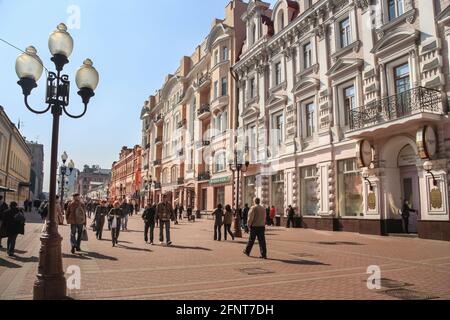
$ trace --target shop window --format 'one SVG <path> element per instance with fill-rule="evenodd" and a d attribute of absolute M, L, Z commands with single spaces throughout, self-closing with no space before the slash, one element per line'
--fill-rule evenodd
<path fill-rule="evenodd" d="M 223 206 L 225 206 L 225 189 L 224 187 L 220 187 L 215 189 L 215 207 L 216 207 L 220 204 Z"/>
<path fill-rule="evenodd" d="M 315 216 L 318 214 L 319 206 L 319 201 L 317 191 L 318 186 L 317 183 L 317 170 L 316 166 L 301 168 L 301 213 L 306 216 Z"/>
<path fill-rule="evenodd" d="M 272 183 L 271 188 L 272 192 L 271 205 L 275 206 L 277 214 L 282 215 L 284 215 L 284 172 L 280 172 L 272 176 Z"/>
<path fill-rule="evenodd" d="M 256 176 L 252 176 L 248 177 L 245 177 L 245 189 L 244 202 L 247 204 L 251 207 L 253 203 L 253 201 L 256 196 Z"/>
<path fill-rule="evenodd" d="M 363 184 L 361 175 L 357 168 L 356 162 L 355 158 L 338 162 L 338 190 L 339 212 L 341 216 L 348 217 L 356 217 L 363 213 Z"/>

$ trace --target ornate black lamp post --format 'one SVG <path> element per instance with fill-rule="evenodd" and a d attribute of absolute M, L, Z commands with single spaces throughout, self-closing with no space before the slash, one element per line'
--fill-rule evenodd
<path fill-rule="evenodd" d="M 239 216 L 240 210 L 240 184 L 241 174 L 247 172 L 250 163 L 247 152 L 245 152 L 245 159 L 246 160 L 242 161 L 241 153 L 239 152 L 238 143 L 236 143 L 234 148 L 233 153 L 229 160 L 229 168 L 233 173 L 233 177 L 236 173 L 237 177 L 236 198 L 235 206 L 236 211 L 234 223 L 234 229 L 235 237 L 240 238 L 242 237 L 242 233 L 240 223 L 240 214 Z"/>
<path fill-rule="evenodd" d="M 61 208 L 64 208 L 64 200 L 65 182 L 65 178 L 71 176 L 75 166 L 73 160 L 70 160 L 68 165 L 66 165 L 67 159 L 68 161 L 68 156 L 66 152 L 65 151 L 61 157 L 63 164 L 60 168 L 61 184 L 61 195 L 60 193 Z"/>
<path fill-rule="evenodd" d="M 73 40 L 64 24 L 59 24 L 56 30 L 49 36 L 49 47 L 57 72 L 49 72 L 47 78 L 46 107 L 42 110 L 36 110 L 29 106 L 28 99 L 32 90 L 37 87 L 37 82 L 43 73 L 43 65 L 41 60 L 38 56 L 35 48 L 31 46 L 27 48 L 25 52 L 18 57 L 16 63 L 16 72 L 20 80 L 18 84 L 22 87 L 25 105 L 32 113 L 43 114 L 51 111 L 53 117 L 52 136 L 50 182 L 49 217 L 46 229 L 41 238 L 41 245 L 37 278 L 34 285 L 33 295 L 35 300 L 51 300 L 64 299 L 66 295 L 66 282 L 63 269 L 61 250 L 61 243 L 62 239 L 58 232 L 58 226 L 55 208 L 56 200 L 57 174 L 57 160 L 60 117 L 63 113 L 74 119 L 81 118 L 87 111 L 87 106 L 94 93 L 99 81 L 99 75 L 90 59 L 86 59 L 81 67 L 76 71 L 76 83 L 79 89 L 78 93 L 81 97 L 84 105 L 84 111 L 79 115 L 74 115 L 68 112 L 70 83 L 68 75 L 61 75 L 64 65 L 69 62 L 69 58 L 73 50 Z"/>
<path fill-rule="evenodd" d="M 148 198 L 147 202 L 151 204 L 151 190 L 153 182 L 152 176 L 151 175 L 147 181 L 146 180 L 146 185 L 145 187 L 148 192 Z"/>

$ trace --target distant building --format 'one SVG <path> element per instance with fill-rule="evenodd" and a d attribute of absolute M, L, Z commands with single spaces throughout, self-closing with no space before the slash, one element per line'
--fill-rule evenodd
<path fill-rule="evenodd" d="M 140 197 L 141 174 L 142 150 L 141 146 L 136 146 L 132 149 L 127 147 L 123 147 L 120 153 L 119 160 L 113 163 L 112 170 L 112 175 L 109 193 L 110 199 L 122 199 L 133 200 L 139 203 Z"/>
<path fill-rule="evenodd" d="M 107 169 L 102 169 L 98 166 L 94 166 L 90 167 L 85 164 L 83 171 L 78 174 L 76 181 L 76 189 L 78 194 L 79 192 L 82 196 L 86 196 L 91 190 L 91 182 L 97 182 L 103 184 L 107 184 L 110 180 L 111 170 Z"/>
<path fill-rule="evenodd" d="M 32 158 L 31 150 L 17 128 L 8 117 L 1 105 L 0 108 L 0 194 L 5 197 L 6 202 L 16 201 L 22 207 L 24 202 L 30 195 L 30 177 Z"/>
<path fill-rule="evenodd" d="M 32 199 L 38 199 L 43 200 L 43 191 L 44 169 L 44 146 L 36 142 L 28 141 L 27 140 L 27 144 L 31 151 L 32 158 L 30 176 L 30 191 Z"/>

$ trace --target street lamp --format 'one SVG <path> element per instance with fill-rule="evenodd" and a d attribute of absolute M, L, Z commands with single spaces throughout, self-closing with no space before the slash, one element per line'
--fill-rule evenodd
<path fill-rule="evenodd" d="M 152 176 L 150 175 L 149 179 L 146 183 L 146 188 L 148 191 L 148 202 L 152 203 L 151 202 L 151 190 L 153 182 Z"/>
<path fill-rule="evenodd" d="M 61 195 L 60 193 L 61 208 L 64 208 L 64 195 L 66 184 L 65 178 L 71 176 L 72 173 L 75 167 L 73 160 L 70 160 L 68 165 L 66 165 L 67 159 L 68 161 L 68 156 L 66 152 L 64 152 L 61 157 L 63 164 L 60 168 L 61 184 Z"/>
<path fill-rule="evenodd" d="M 432 176 L 433 180 L 433 184 L 435 188 L 436 187 L 438 186 L 438 182 L 435 176 L 432 171 L 433 169 L 433 163 L 430 161 L 426 161 L 423 165 L 425 171 Z"/>
<path fill-rule="evenodd" d="M 55 208 L 56 200 L 58 143 L 60 118 L 63 113 L 72 118 L 79 119 L 87 113 L 87 106 L 94 93 L 99 81 L 99 75 L 90 59 L 86 59 L 81 67 L 76 71 L 76 83 L 79 89 L 78 93 L 81 97 L 85 110 L 79 115 L 74 115 L 68 112 L 70 83 L 68 75 L 61 75 L 64 66 L 69 62 L 69 58 L 73 50 L 73 39 L 67 31 L 66 24 L 60 23 L 54 32 L 50 34 L 48 44 L 57 73 L 49 72 L 47 78 L 47 87 L 45 104 L 49 105 L 42 110 L 35 110 L 29 104 L 28 99 L 33 89 L 37 87 L 37 83 L 43 72 L 43 63 L 37 54 L 37 50 L 31 46 L 17 58 L 15 68 L 19 79 L 18 83 L 22 89 L 24 97 L 24 103 L 27 109 L 36 114 L 44 114 L 51 110 L 53 116 L 51 157 L 49 209 L 49 217 L 46 228 L 41 238 L 41 245 L 37 278 L 34 285 L 33 296 L 35 300 L 54 300 L 66 298 L 66 282 L 62 265 L 61 244 L 62 239 L 58 232 L 58 226 Z"/>
<path fill-rule="evenodd" d="M 370 173 L 368 168 L 364 168 L 362 172 L 362 176 L 365 181 L 368 182 L 369 186 L 371 192 L 373 192 L 374 189 L 372 184 L 370 180 L 369 181 Z"/>
<path fill-rule="evenodd" d="M 235 208 L 236 210 L 234 225 L 235 237 L 240 238 L 242 237 L 242 231 L 241 231 L 239 215 L 240 209 L 240 183 L 241 173 L 246 173 L 250 164 L 248 152 L 245 152 L 245 160 L 244 164 L 239 156 L 239 146 L 236 142 L 232 155 L 229 159 L 229 169 L 233 172 L 233 176 L 237 173 L 237 187 Z"/>

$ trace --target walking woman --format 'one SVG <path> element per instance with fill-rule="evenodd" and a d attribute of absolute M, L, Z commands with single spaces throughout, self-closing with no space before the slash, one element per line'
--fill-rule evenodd
<path fill-rule="evenodd" d="M 14 257 L 15 253 L 15 246 L 17 237 L 19 234 L 24 235 L 25 227 L 25 218 L 22 212 L 18 208 L 17 202 L 10 202 L 10 208 L 3 213 L 3 223 L 1 227 L 0 237 L 7 237 L 7 253 L 9 257 Z"/>
<path fill-rule="evenodd" d="M 102 240 L 102 234 L 105 222 L 105 218 L 108 214 L 109 210 L 108 212 L 107 201 L 103 199 L 102 204 L 96 207 L 94 219 L 95 223 L 96 236 L 98 240 Z"/>
<path fill-rule="evenodd" d="M 230 205 L 226 205 L 225 209 L 224 220 L 224 236 L 225 242 L 227 239 L 227 234 L 230 234 L 232 238 L 233 242 L 235 240 L 234 236 L 231 230 L 231 228 L 233 217 L 233 213 Z"/>
<path fill-rule="evenodd" d="M 223 212 L 223 208 L 221 204 L 220 203 L 217 207 L 217 209 L 211 214 L 213 215 L 215 220 L 214 229 L 214 240 L 217 241 L 221 241 L 221 229 L 223 222 L 224 213 Z"/>
<path fill-rule="evenodd" d="M 118 243 L 118 239 L 120 234 L 121 220 L 123 214 L 118 201 L 114 202 L 114 207 L 110 211 L 108 214 L 108 219 L 111 223 L 111 234 L 113 246 L 114 248 Z"/>

